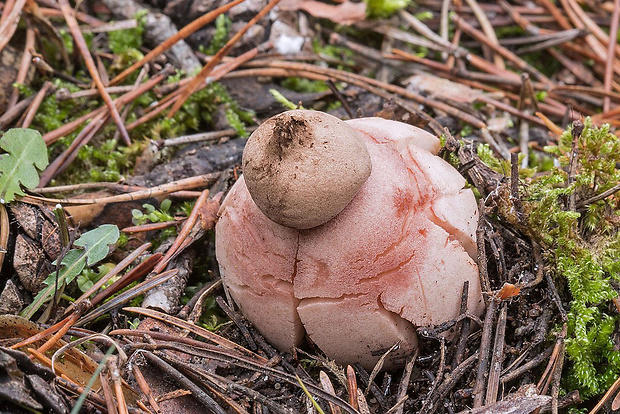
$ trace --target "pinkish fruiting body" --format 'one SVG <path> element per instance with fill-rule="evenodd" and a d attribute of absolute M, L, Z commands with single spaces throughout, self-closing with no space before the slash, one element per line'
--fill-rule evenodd
<path fill-rule="evenodd" d="M 476 252 L 475 233 L 478 212 L 473 192 L 464 188 L 465 180 L 455 169 L 434 154 L 440 149 L 437 138 L 415 127 L 378 118 L 366 118 L 345 122 L 356 131 L 365 144 L 372 164 L 372 172 L 348 205 L 332 219 L 317 227 L 300 230 L 277 224 L 262 213 L 251 197 L 243 177 L 238 180 L 223 203 L 216 229 L 216 251 L 224 283 L 243 313 L 272 344 L 285 352 L 300 344 L 306 335 L 331 358 L 342 364 L 360 363 L 370 370 L 385 351 L 399 341 L 401 347 L 389 355 L 384 365 L 387 369 L 401 366 L 406 358 L 417 346 L 415 327 L 435 325 L 452 319 L 459 315 L 460 295 L 465 280 L 469 282 L 469 311 L 479 315 L 484 309 L 476 265 L 472 257 Z"/>

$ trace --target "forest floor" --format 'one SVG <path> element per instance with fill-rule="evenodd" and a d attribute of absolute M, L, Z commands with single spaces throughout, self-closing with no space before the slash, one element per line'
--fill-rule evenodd
<path fill-rule="evenodd" d="M 446 1 L 368 0 L 364 2 L 296 0 L 147 0 L 92 0 L 70 4 L 68 0 L 6 0 L 0 3 L 0 131 L 0 244 L 0 412 L 217 413 L 450 413 L 611 412 L 620 408 L 620 192 L 620 47 L 618 43 L 620 0 Z M 336 365 L 308 340 L 292 353 L 275 350 L 231 303 L 219 278 L 214 229 L 222 199 L 241 174 L 241 157 L 248 135 L 270 116 L 299 107 L 327 112 L 343 120 L 375 116 L 414 125 L 441 137 L 440 156 L 457 168 L 479 200 L 476 261 L 487 311 L 480 317 L 467 312 L 468 286 L 453 286 L 462 314 L 440 326 L 418 327 L 419 349 L 395 371 Z"/>

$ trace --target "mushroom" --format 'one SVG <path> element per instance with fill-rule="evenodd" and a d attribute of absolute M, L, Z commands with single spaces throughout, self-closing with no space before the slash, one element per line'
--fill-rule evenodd
<path fill-rule="evenodd" d="M 301 344 L 305 335 L 329 357 L 342 364 L 358 363 L 371 370 L 383 353 L 398 342 L 399 347 L 388 355 L 384 363 L 386 369 L 398 368 L 417 346 L 416 328 L 440 324 L 458 316 L 463 283 L 469 282 L 468 312 L 480 315 L 484 308 L 475 260 L 476 246 L 477 205 L 472 190 L 464 189 L 465 180 L 453 167 L 435 155 L 441 145 L 436 137 L 416 127 L 379 118 L 364 118 L 343 122 L 332 116 L 315 111 L 295 110 L 268 119 L 249 138 L 243 157 L 244 174 L 234 185 L 222 204 L 216 230 L 216 254 L 225 286 L 242 312 L 271 343 L 284 352 Z"/>

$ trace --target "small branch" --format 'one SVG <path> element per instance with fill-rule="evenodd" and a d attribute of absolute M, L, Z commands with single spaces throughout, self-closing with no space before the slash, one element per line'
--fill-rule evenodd
<path fill-rule="evenodd" d="M 22 128 L 28 128 L 31 124 L 43 100 L 49 93 L 53 92 L 57 88 L 50 82 L 46 80 L 44 84 L 41 88 L 36 94 L 34 99 L 28 109 L 22 122 Z"/>
<path fill-rule="evenodd" d="M 1 52 L 8 43 L 17 29 L 21 14 L 24 6 L 27 0 L 15 0 L 14 4 L 7 14 L 3 9 L 2 14 L 2 20 L 0 24 L 0 50 Z"/>
<path fill-rule="evenodd" d="M 569 187 L 574 183 L 577 170 L 578 152 L 578 148 L 579 140 L 583 131 L 584 126 L 581 121 L 578 120 L 573 122 L 572 131 L 573 138 L 572 142 L 572 146 L 570 156 L 568 173 L 567 182 L 567 187 Z M 576 211 L 576 194 L 574 190 L 569 196 L 567 209 L 570 211 Z"/>
<path fill-rule="evenodd" d="M 497 400 L 497 395 L 500 383 L 500 375 L 504 358 L 505 333 L 507 317 L 507 302 L 503 302 L 500 309 L 496 330 L 495 338 L 491 362 L 487 389 L 486 392 L 485 405 L 494 404 Z"/>
<path fill-rule="evenodd" d="M 466 0 L 467 3 L 472 10 L 482 29 L 484 33 L 487 37 L 489 42 L 495 46 L 499 46 L 499 44 L 495 31 L 490 23 L 486 14 L 481 8 L 476 0 Z M 499 55 L 496 51 L 493 55 L 493 59 L 495 66 L 501 69 L 505 69 L 505 64 L 500 54 Z"/>
<path fill-rule="evenodd" d="M 506 59 L 513 63 L 517 68 L 528 72 L 542 82 L 548 84 L 552 84 L 551 80 L 539 71 L 512 52 L 500 45 L 495 45 L 488 42 L 488 40 L 484 34 L 472 26 L 463 19 L 456 15 L 453 15 L 453 21 L 463 29 L 462 30 L 480 42 L 485 44 Z"/>
<path fill-rule="evenodd" d="M 488 376 L 489 354 L 493 328 L 497 305 L 495 298 L 491 297 L 488 303 L 482 333 L 482 337 L 479 352 L 480 357 L 479 358 L 475 384 L 473 392 L 474 396 L 473 407 L 475 408 L 482 407 L 484 401 L 485 393 L 484 391 Z"/>
<path fill-rule="evenodd" d="M 577 207 L 580 209 L 588 205 L 593 203 L 604 199 L 614 194 L 619 191 L 620 191 L 620 184 L 618 184 L 613 187 L 603 192 L 588 199 L 581 201 L 580 202 Z"/>
<path fill-rule="evenodd" d="M 395 414 L 402 414 L 404 409 L 404 404 L 407 399 L 407 392 L 409 385 L 410 378 L 418 355 L 419 350 L 417 348 L 414 355 L 408 357 L 401 379 L 398 389 L 397 397 L 396 399 L 398 406 L 393 412 L 391 408 L 389 411 Z M 401 403 L 399 402 L 404 401 Z"/>

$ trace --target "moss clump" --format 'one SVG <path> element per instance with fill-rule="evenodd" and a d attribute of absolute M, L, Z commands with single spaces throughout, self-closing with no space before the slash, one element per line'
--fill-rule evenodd
<path fill-rule="evenodd" d="M 208 126 L 212 126 L 215 120 L 214 116 L 218 111 L 218 107 L 222 107 L 228 124 L 242 137 L 250 136 L 246 129 L 246 124 L 254 124 L 254 111 L 242 109 L 239 105 L 230 95 L 225 86 L 215 81 L 203 89 L 192 94 L 173 118 L 157 118 L 136 128 L 135 136 L 142 135 L 154 140 L 180 136 L 192 131 L 199 131 Z M 180 80 L 180 74 L 169 78 L 169 82 L 174 82 Z M 129 121 L 135 120 L 137 115 L 133 114 L 129 117 Z"/>
<path fill-rule="evenodd" d="M 572 297 L 568 317 L 569 336 L 566 343 L 566 352 L 571 363 L 566 386 L 579 389 L 582 396 L 589 397 L 605 392 L 620 373 L 620 352 L 616 350 L 612 335 L 619 315 L 610 301 L 619 296 L 611 282 L 620 280 L 620 197 L 618 193 L 586 205 L 588 199 L 604 192 L 620 182 L 620 139 L 609 131 L 609 126 L 593 127 L 587 118 L 582 132 L 570 130 L 563 134 L 557 146 L 547 148 L 548 152 L 556 156 L 561 167 L 554 170 L 548 175 L 535 179 L 529 187 L 529 198 L 533 207 L 529 220 L 531 228 L 536 231 L 539 239 L 549 248 L 557 275 L 565 277 Z M 577 151 L 575 174 L 573 182 L 569 184 L 568 173 L 574 137 Z M 571 196 L 576 200 L 576 212 L 567 208 Z"/>
<path fill-rule="evenodd" d="M 137 26 L 131 29 L 111 31 L 108 35 L 109 37 L 109 46 L 113 53 L 117 55 L 125 53 L 128 49 L 139 50 L 143 44 L 143 33 L 145 29 L 145 17 L 148 12 L 146 10 L 142 10 L 133 17 L 137 22 Z"/>
<path fill-rule="evenodd" d="M 204 53 L 208 55 L 214 55 L 225 45 L 229 38 L 229 35 L 232 22 L 230 18 L 227 15 L 223 14 L 217 17 L 215 23 L 215 31 L 209 45 L 205 47 L 201 45 L 200 50 Z"/>
<path fill-rule="evenodd" d="M 594 127 L 588 118 L 583 124 L 568 130 L 562 136 L 557 146 L 547 147 L 546 151 L 555 157 L 558 167 L 529 179 L 520 188 L 522 215 L 514 214 L 515 207 L 509 194 L 508 185 L 498 191 L 498 210 L 503 219 L 509 221 L 543 247 L 549 270 L 567 286 L 570 299 L 568 314 L 568 336 L 566 342 L 566 353 L 570 362 L 565 381 L 566 387 L 579 390 L 582 397 L 588 398 L 605 392 L 620 373 L 620 353 L 616 348 L 612 335 L 618 320 L 618 312 L 611 301 L 619 296 L 612 283 L 620 280 L 620 192 L 595 201 L 590 200 L 620 183 L 620 139 L 610 131 L 608 126 Z M 575 148 L 573 175 L 569 174 L 574 144 Z"/>

